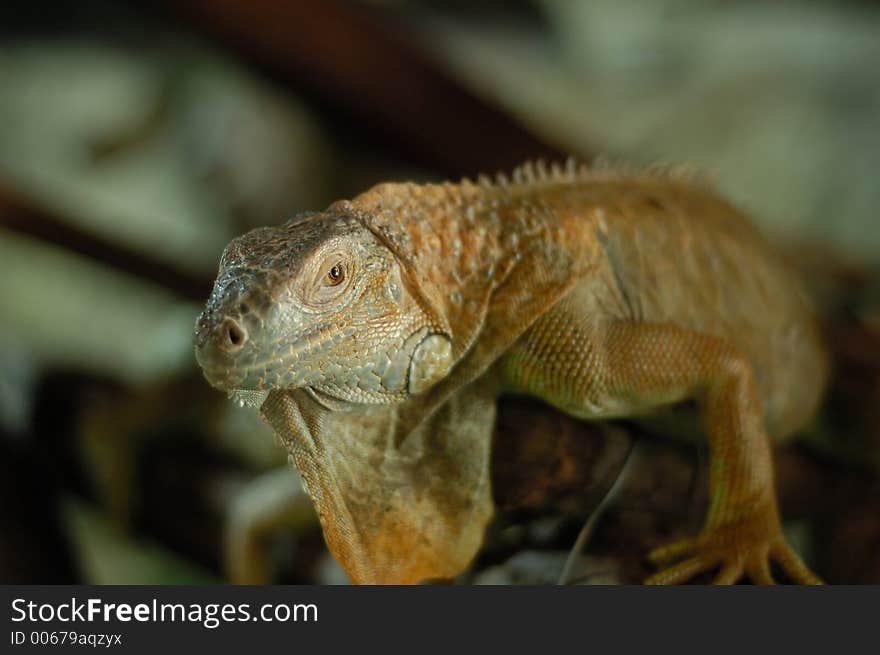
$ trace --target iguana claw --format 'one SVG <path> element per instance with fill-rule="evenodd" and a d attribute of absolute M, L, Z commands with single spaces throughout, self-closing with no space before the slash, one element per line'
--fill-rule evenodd
<path fill-rule="evenodd" d="M 681 584 L 700 574 L 713 570 L 717 571 L 711 584 L 733 584 L 746 577 L 756 584 L 777 584 L 770 570 L 770 562 L 775 562 L 792 583 L 810 585 L 823 584 L 822 580 L 816 576 L 786 542 L 780 531 L 770 538 L 747 541 L 736 537 L 735 530 L 722 528 L 707 532 L 699 537 L 686 539 L 655 549 L 648 556 L 655 565 L 678 561 L 645 579 L 645 584 L 658 585 Z"/>

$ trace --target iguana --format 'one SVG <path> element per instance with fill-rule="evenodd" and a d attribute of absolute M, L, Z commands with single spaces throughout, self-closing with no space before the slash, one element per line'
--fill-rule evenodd
<path fill-rule="evenodd" d="M 632 417 L 645 420 L 669 414 L 700 417 L 710 456 L 708 513 L 699 535 L 655 550 L 650 560 L 667 566 L 647 579 L 648 583 L 679 583 L 713 570 L 716 583 L 732 583 L 746 576 L 756 583 L 772 583 L 771 562 L 796 584 L 820 582 L 784 540 L 774 491 L 771 443 L 784 440 L 807 423 L 820 401 L 827 374 L 826 357 L 810 307 L 795 277 L 742 213 L 691 177 L 660 171 L 629 172 L 568 162 L 565 166 L 526 163 L 508 176 L 439 184 L 385 183 L 319 212 L 299 215 L 281 226 L 259 228 L 233 240 L 223 253 L 215 286 L 195 329 L 196 356 L 208 381 L 244 403 L 261 404 L 261 414 L 289 450 L 315 504 L 331 551 L 355 583 L 407 583 L 455 577 L 479 550 L 492 510 L 488 468 L 496 401 L 501 393 L 532 395 L 579 419 Z"/>

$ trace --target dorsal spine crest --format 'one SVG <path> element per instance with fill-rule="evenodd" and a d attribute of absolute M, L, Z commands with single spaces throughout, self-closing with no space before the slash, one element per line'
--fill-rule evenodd
<path fill-rule="evenodd" d="M 699 170 L 695 165 L 687 163 L 656 163 L 640 168 L 615 161 L 605 156 L 598 156 L 588 163 L 571 156 L 563 162 L 555 161 L 549 163 L 544 159 L 529 160 L 518 166 L 509 173 L 502 171 L 491 176 L 487 174 L 478 175 L 475 181 L 463 177 L 458 185 L 464 188 L 478 187 L 500 191 L 502 196 L 508 196 L 513 187 L 520 186 L 559 183 L 576 183 L 594 181 L 614 181 L 628 178 L 655 179 L 689 184 L 700 187 L 711 187 L 711 176 Z"/>

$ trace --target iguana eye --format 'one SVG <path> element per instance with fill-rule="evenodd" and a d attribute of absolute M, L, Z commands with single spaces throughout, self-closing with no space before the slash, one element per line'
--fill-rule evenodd
<path fill-rule="evenodd" d="M 336 286 L 343 282 L 345 278 L 345 269 L 343 263 L 340 261 L 333 265 L 329 270 L 326 277 L 327 283 L 331 286 Z"/>

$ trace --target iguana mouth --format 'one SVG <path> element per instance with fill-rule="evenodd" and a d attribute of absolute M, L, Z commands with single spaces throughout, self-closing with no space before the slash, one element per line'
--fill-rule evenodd
<path fill-rule="evenodd" d="M 268 391 L 261 391 L 241 389 L 236 389 L 228 392 L 228 397 L 240 407 L 247 407 L 260 408 L 270 392 Z"/>
<path fill-rule="evenodd" d="M 233 370 L 225 366 L 215 366 L 201 357 L 197 348 L 196 353 L 196 359 L 200 366 L 204 376 L 211 386 L 220 390 L 232 393 L 240 387 L 247 376 L 247 371 Z"/>
<path fill-rule="evenodd" d="M 351 406 L 350 402 L 336 397 L 322 390 L 312 387 L 305 387 L 304 389 L 315 402 L 322 407 L 330 411 L 338 411 L 347 409 Z"/>

